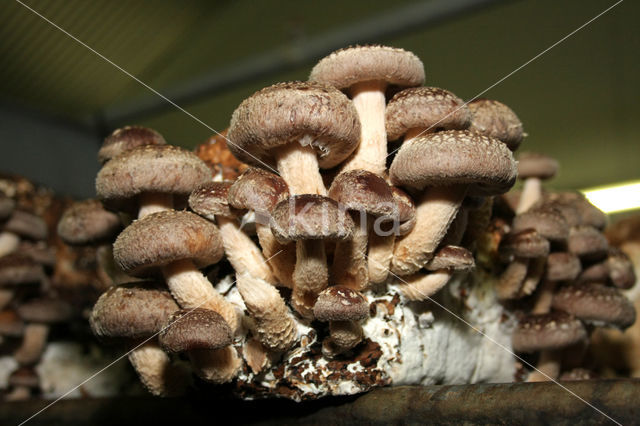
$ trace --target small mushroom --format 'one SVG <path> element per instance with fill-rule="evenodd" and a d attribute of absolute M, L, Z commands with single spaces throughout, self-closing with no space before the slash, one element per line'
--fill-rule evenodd
<path fill-rule="evenodd" d="M 527 281 L 527 275 L 531 273 L 530 266 L 532 266 L 533 272 L 536 276 L 539 262 L 543 267 L 550 248 L 548 240 L 542 237 L 533 228 L 516 233 L 509 234 L 500 242 L 500 249 L 501 255 L 508 263 L 508 265 L 500 277 L 498 283 L 496 291 L 500 300 L 512 299 L 522 297 L 531 294 L 537 286 L 538 279 Z"/>
<path fill-rule="evenodd" d="M 526 135 L 523 131 L 523 127 L 522 123 L 513 110 L 506 105 L 498 101 L 489 99 L 479 98 L 468 103 L 467 106 L 471 114 L 471 122 L 469 130 L 501 140 L 512 151 L 516 151 Z"/>
<path fill-rule="evenodd" d="M 98 160 L 102 165 L 112 158 L 124 152 L 135 148 L 139 146 L 148 145 L 166 145 L 165 138 L 153 129 L 140 126 L 125 126 L 125 127 L 114 130 L 110 135 L 106 137 L 98 153 Z"/>
<path fill-rule="evenodd" d="M 545 273 L 543 283 L 536 293 L 534 305 L 532 309 L 532 313 L 537 314 L 547 313 L 551 309 L 553 297 L 558 282 L 569 282 L 575 280 L 578 276 L 581 270 L 581 265 L 578 257 L 570 253 L 562 252 L 553 252 L 547 257 Z"/>
<path fill-rule="evenodd" d="M 620 289 L 629 289 L 635 284 L 636 278 L 634 266 L 629 257 L 622 250 L 615 248 L 610 248 L 606 262 L 609 270 L 609 280 L 614 286 Z"/>
<path fill-rule="evenodd" d="M 556 175 L 558 168 L 558 164 L 557 160 L 542 154 L 536 153 L 523 153 L 519 155 L 518 164 L 518 177 L 525 181 L 516 211 L 516 215 L 525 212 L 538 201 L 542 199 L 542 188 L 541 184 L 542 180 L 550 179 Z"/>
<path fill-rule="evenodd" d="M 355 290 L 342 286 L 332 286 L 320 293 L 313 308 L 314 317 L 320 321 L 329 322 L 330 336 L 323 341 L 322 349 L 325 356 L 331 358 L 355 347 L 363 339 L 363 330 L 359 322 L 369 316 L 369 306 L 364 296 Z"/>
<path fill-rule="evenodd" d="M 380 176 L 386 173 L 387 141 L 385 126 L 385 91 L 388 85 L 403 87 L 421 86 L 425 78 L 423 64 L 417 56 L 410 52 L 401 49 L 378 45 L 354 46 L 336 51 L 322 59 L 315 65 L 310 74 L 309 80 L 325 83 L 346 91 L 350 94 L 361 125 L 360 141 L 354 154 L 342 167 L 342 171 L 357 170 L 366 170 Z"/>

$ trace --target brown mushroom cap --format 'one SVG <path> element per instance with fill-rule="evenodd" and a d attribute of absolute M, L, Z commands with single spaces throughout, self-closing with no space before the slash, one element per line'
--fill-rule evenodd
<path fill-rule="evenodd" d="M 605 282 L 609 279 L 610 269 L 607 261 L 601 261 L 601 262 L 591 265 L 582 270 L 580 274 L 577 278 L 577 282 Z"/>
<path fill-rule="evenodd" d="M 388 140 L 398 140 L 408 131 L 415 128 L 428 129 L 430 133 L 440 130 L 463 130 L 469 127 L 471 118 L 470 113 L 463 100 L 447 90 L 435 87 L 418 87 L 406 89 L 395 94 L 388 104 L 386 110 L 386 128 Z"/>
<path fill-rule="evenodd" d="M 591 226 L 584 225 L 582 226 L 575 226 L 570 229 L 568 241 L 568 251 L 583 259 L 591 261 L 602 259 L 606 257 L 608 252 L 609 247 L 608 242 L 603 234 L 597 229 Z"/>
<path fill-rule="evenodd" d="M 271 212 L 277 203 L 284 200 L 289 197 L 289 191 L 287 183 L 279 176 L 270 172 L 257 168 L 249 168 L 229 187 L 228 198 L 229 204 L 236 209 L 253 210 L 258 214 L 267 215 Z"/>
<path fill-rule="evenodd" d="M 532 314 L 528 315 L 519 321 L 518 325 L 512 336 L 512 347 L 515 352 L 531 352 L 560 349 L 574 344 L 587 338 L 587 333 L 581 321 L 566 312 L 560 311 L 556 311 L 544 314 Z"/>
<path fill-rule="evenodd" d="M 115 213 L 105 210 L 101 202 L 97 200 L 83 200 L 85 201 L 76 202 L 65 211 L 58 222 L 57 229 L 58 234 L 65 243 L 72 245 L 83 245 L 110 241 L 116 237 L 122 227 L 119 217 Z"/>
<path fill-rule="evenodd" d="M 308 82 L 287 82 L 273 85 L 257 92 L 243 101 L 233 113 L 228 134 L 229 139 L 234 143 L 229 145 L 230 150 L 240 161 L 260 166 L 273 163 L 271 151 L 276 148 L 293 142 L 297 143 L 304 135 L 311 135 L 315 141 L 311 145 L 317 151 L 319 166 L 323 168 L 334 167 L 347 158 L 358 146 L 360 134 L 360 123 L 355 108 L 349 99 L 340 91 L 330 86 Z"/>
<path fill-rule="evenodd" d="M 169 145 L 145 145 L 124 152 L 108 161 L 99 172 L 96 179 L 96 191 L 99 198 L 112 206 L 119 208 L 128 201 L 143 193 L 165 193 L 186 196 L 195 188 L 211 179 L 211 172 L 207 165 L 193 153 L 184 149 Z"/>
<path fill-rule="evenodd" d="M 106 292 L 102 294 L 94 306 L 90 318 L 90 324 L 93 332 L 96 336 L 110 338 L 119 337 L 136 339 L 137 338 L 145 338 L 159 332 L 171 314 L 180 309 L 167 290 L 162 289 L 158 283 L 150 282 L 137 282 L 112 287 Z"/>
<path fill-rule="evenodd" d="M 379 45 L 367 45 L 365 46 L 353 46 L 335 51 L 318 62 L 311 71 L 309 80 L 329 84 L 340 89 L 345 89 L 359 82 L 372 81 L 384 81 L 389 84 L 404 87 L 418 86 L 423 84 L 425 78 L 423 62 L 414 54 L 402 49 Z"/>
<path fill-rule="evenodd" d="M 28 256 L 15 253 L 0 257 L 0 287 L 28 284 L 35 284 L 40 282 L 44 275 L 43 267 Z"/>
<path fill-rule="evenodd" d="M 546 279 L 553 281 L 570 281 L 576 279 L 581 271 L 581 264 L 579 258 L 573 254 L 564 252 L 555 252 L 549 254 L 546 264 Z"/>
<path fill-rule="evenodd" d="M 487 195 L 505 192 L 514 184 L 516 177 L 516 164 L 511 152 L 503 143 L 495 139 L 467 131 L 444 131 L 414 138 L 402 145 L 390 167 L 390 177 L 393 184 L 412 187 L 421 190 L 428 186 L 446 186 L 458 184 L 470 185 L 468 192 L 475 195 Z"/>
<path fill-rule="evenodd" d="M 140 126 L 125 126 L 125 127 L 114 130 L 110 135 L 106 137 L 98 153 L 98 159 L 100 163 L 104 163 L 116 156 L 128 150 L 144 145 L 166 145 L 165 138 L 153 129 Z"/>
<path fill-rule="evenodd" d="M 22 237 L 34 240 L 43 240 L 47 238 L 48 232 L 47 224 L 40 216 L 21 210 L 15 209 L 11 216 L 4 224 L 3 231 L 14 233 Z"/>
<path fill-rule="evenodd" d="M 544 199 L 557 207 L 558 204 L 563 204 L 570 205 L 578 211 L 580 218 L 580 223 L 575 224 L 588 225 L 602 230 L 607 225 L 608 221 L 607 215 L 589 202 L 582 193 L 575 192 L 561 192 L 548 194 Z"/>
<path fill-rule="evenodd" d="M 352 234 L 353 222 L 349 216 L 341 209 L 336 201 L 330 198 L 318 195 L 305 194 L 293 196 L 277 204 L 273 210 L 270 223 L 272 232 L 278 241 L 282 243 L 301 240 L 311 239 L 342 240 L 350 238 Z"/>
<path fill-rule="evenodd" d="M 404 191 L 397 187 L 391 186 L 393 196 L 398 208 L 398 218 L 400 223 L 396 235 L 406 235 L 415 227 L 416 221 L 416 208 L 413 199 Z"/>
<path fill-rule="evenodd" d="M 233 182 L 207 182 L 192 191 L 188 199 L 189 206 L 195 213 L 213 222 L 217 216 L 229 218 L 234 218 L 240 213 L 230 208 L 228 200 L 228 192 Z"/>
<path fill-rule="evenodd" d="M 122 231 L 114 243 L 114 259 L 125 273 L 135 276 L 144 276 L 150 273 L 153 269 L 178 260 L 191 259 L 198 268 L 217 263 L 223 255 L 222 241 L 217 227 L 211 222 L 193 213 L 185 211 L 164 211 L 151 214 L 134 222 Z"/>
<path fill-rule="evenodd" d="M 36 298 L 23 303 L 17 308 L 18 315 L 26 322 L 49 323 L 56 323 L 68 321 L 73 315 L 73 309 L 71 305 L 63 300 L 50 298 Z"/>
<path fill-rule="evenodd" d="M 630 326 L 635 322 L 636 314 L 632 303 L 623 295 L 617 289 L 594 283 L 576 283 L 563 286 L 555 292 L 553 299 L 553 307 L 570 313 L 584 321 L 598 325 L 606 325 L 624 329 Z"/>
<path fill-rule="evenodd" d="M 221 315 L 214 311 L 209 309 L 196 308 L 191 310 L 179 310 L 173 313 L 167 322 L 167 326 L 163 328 L 159 336 L 159 340 L 160 344 L 165 351 L 172 353 L 177 353 L 201 349 L 206 349 L 213 350 L 222 348 L 231 344 L 233 340 L 233 333 L 229 326 Z"/>
<path fill-rule="evenodd" d="M 547 179 L 554 177 L 558 170 L 559 166 L 558 161 L 553 158 L 540 153 L 530 152 L 522 152 L 518 158 L 518 177 L 522 179 L 532 178 Z"/>
<path fill-rule="evenodd" d="M 609 279 L 615 287 L 623 289 L 629 289 L 635 284 L 636 280 L 634 265 L 626 254 L 617 248 L 610 248 L 608 257 L 606 262 L 609 270 Z"/>
<path fill-rule="evenodd" d="M 544 257 L 549 254 L 550 246 L 549 241 L 541 236 L 538 232 L 533 229 L 526 229 L 516 233 L 511 233 L 505 236 L 500 242 L 500 248 L 501 255 L 508 258 L 513 256 L 525 258 L 533 258 Z"/>
<path fill-rule="evenodd" d="M 425 265 L 425 269 L 432 271 L 443 269 L 447 269 L 459 271 L 467 271 L 475 267 L 475 261 L 472 253 L 465 248 L 451 245 L 447 245 L 439 249 L 435 254 L 431 261 Z"/>
<path fill-rule="evenodd" d="M 396 219 L 398 215 L 397 206 L 391 188 L 383 178 L 371 172 L 364 170 L 351 170 L 340 174 L 334 179 L 328 193 L 329 197 L 335 200 L 342 206 L 348 210 L 362 211 L 374 216 L 388 216 L 390 220 Z"/>
<path fill-rule="evenodd" d="M 369 316 L 369 306 L 367 301 L 361 293 L 347 287 L 341 286 L 333 286 L 321 291 L 313 308 L 313 312 L 316 319 L 320 321 L 359 321 Z"/>
<path fill-rule="evenodd" d="M 15 208 L 16 203 L 13 199 L 8 197 L 0 192 L 0 222 L 10 217 Z"/>
<path fill-rule="evenodd" d="M 510 150 L 514 151 L 518 148 L 524 137 L 524 135 L 522 123 L 515 113 L 507 106 L 499 101 L 486 99 L 476 99 L 467 104 L 471 114 L 471 124 L 469 129 L 500 140 L 508 146 Z"/>
<path fill-rule="evenodd" d="M 532 208 L 523 213 L 516 215 L 513 220 L 512 227 L 512 232 L 517 233 L 529 229 L 535 229 L 542 237 L 552 241 L 563 242 L 567 240 L 569 233 L 569 228 L 562 214 L 557 210 L 548 206 L 542 206 L 537 208 Z"/>
<path fill-rule="evenodd" d="M 19 337 L 23 335 L 24 329 L 24 323 L 17 313 L 13 310 L 8 309 L 0 312 L 0 336 Z"/>

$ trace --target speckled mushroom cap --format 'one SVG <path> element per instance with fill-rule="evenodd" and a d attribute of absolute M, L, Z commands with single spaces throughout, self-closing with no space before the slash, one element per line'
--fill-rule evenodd
<path fill-rule="evenodd" d="M 199 308 L 188 310 L 179 310 L 173 313 L 162 330 L 159 336 L 159 340 L 160 344 L 164 350 L 170 353 L 178 353 L 192 350 L 205 349 L 213 350 L 222 348 L 231 344 L 233 340 L 233 333 L 229 326 L 221 315 L 212 310 Z"/>
<path fill-rule="evenodd" d="M 570 229 L 567 245 L 570 252 L 585 260 L 593 261 L 605 258 L 608 252 L 609 246 L 604 234 L 594 227 L 583 225 L 581 226 L 575 226 Z"/>
<path fill-rule="evenodd" d="M 581 321 L 568 313 L 560 311 L 555 311 L 544 314 L 531 314 L 521 319 L 518 324 L 512 336 L 512 347 L 515 352 L 531 352 L 560 349 L 579 342 L 587 338 L 587 333 Z"/>
<path fill-rule="evenodd" d="M 118 215 L 105 209 L 100 201 L 96 200 L 85 200 L 76 202 L 65 211 L 58 222 L 57 229 L 57 233 L 65 243 L 72 245 L 82 245 L 110 241 L 116 237 L 122 226 Z"/>
<path fill-rule="evenodd" d="M 463 130 L 468 128 L 470 124 L 470 113 L 463 100 L 447 90 L 435 87 L 417 87 L 404 90 L 394 95 L 387 105 L 386 112 L 386 132 L 389 140 L 398 140 L 408 131 L 415 128 L 429 129 L 426 133 L 431 133 L 441 130 Z"/>
<path fill-rule="evenodd" d="M 487 195 L 503 193 L 513 186 L 516 178 L 516 163 L 511 153 L 502 142 L 496 139 L 467 131 L 452 130 L 419 136 L 403 144 L 393 160 L 390 169 L 390 178 L 394 185 L 407 186 L 421 190 L 428 186 L 446 186 L 458 184 L 469 184 L 468 193 L 472 195 Z"/>
<path fill-rule="evenodd" d="M 425 265 L 425 269 L 432 271 L 443 269 L 448 269 L 458 271 L 467 271 L 473 269 L 475 266 L 475 261 L 472 253 L 465 248 L 452 245 L 448 245 L 439 249 L 435 254 L 431 261 Z"/>
<path fill-rule="evenodd" d="M 469 129 L 498 139 L 505 143 L 513 152 L 518 148 L 524 137 L 523 127 L 522 123 L 515 113 L 507 106 L 499 101 L 486 99 L 475 99 L 467 104 L 471 114 L 471 123 Z"/>
<path fill-rule="evenodd" d="M 144 276 L 154 272 L 154 269 L 178 260 L 191 259 L 198 268 L 217 263 L 223 255 L 222 241 L 217 227 L 211 222 L 193 213 L 185 211 L 164 211 L 151 214 L 134 222 L 122 231 L 116 240 L 113 247 L 114 259 L 125 273 L 135 276 Z"/>
<path fill-rule="evenodd" d="M 606 262 L 608 267 L 609 279 L 615 287 L 623 289 L 629 289 L 635 284 L 636 280 L 634 265 L 626 254 L 617 248 L 610 248 L 607 260 Z"/>
<path fill-rule="evenodd" d="M 351 237 L 354 224 L 350 217 L 346 214 L 345 210 L 340 208 L 337 202 L 330 198 L 318 195 L 304 194 L 293 196 L 277 204 L 273 210 L 270 222 L 271 230 L 278 241 L 282 243 L 310 239 L 335 240 L 344 240 Z"/>
<path fill-rule="evenodd" d="M 16 309 L 18 314 L 25 322 L 50 323 L 58 323 L 67 321 L 73 317 L 73 309 L 71 305 L 64 300 L 51 298 L 36 298 L 23 303 Z"/>
<path fill-rule="evenodd" d="M 16 203 L 13 199 L 8 197 L 2 193 L 0 193 L 0 221 L 4 220 L 11 216 L 11 215 L 14 210 Z"/>
<path fill-rule="evenodd" d="M 48 230 L 46 222 L 39 216 L 29 212 L 17 209 L 16 209 L 4 224 L 2 228 L 3 231 L 10 232 L 25 238 L 36 240 L 43 240 L 47 238 Z"/>
<path fill-rule="evenodd" d="M 125 127 L 114 130 L 110 135 L 106 137 L 98 153 L 98 159 L 100 163 L 104 163 L 116 156 L 128 150 L 144 145 L 166 145 L 165 138 L 156 131 L 152 129 L 140 126 L 125 126 Z"/>
<path fill-rule="evenodd" d="M 90 324 L 93 332 L 97 337 L 106 338 L 145 338 L 159 332 L 171 314 L 180 309 L 169 293 L 159 283 L 151 282 L 136 282 L 111 287 L 108 291 L 102 294 L 94 306 L 90 316 Z"/>
<path fill-rule="evenodd" d="M 272 85 L 257 92 L 243 101 L 233 113 L 228 134 L 230 151 L 241 161 L 262 167 L 273 163 L 271 151 L 280 146 L 299 141 L 305 134 L 314 137 L 312 145 L 317 152 L 319 166 L 323 168 L 331 168 L 343 161 L 353 152 L 359 143 L 360 131 L 360 122 L 355 108 L 350 100 L 341 92 L 331 86 L 308 82 L 286 82 Z"/>
<path fill-rule="evenodd" d="M 374 216 L 388 216 L 390 221 L 398 218 L 398 208 L 393 195 L 391 188 L 383 178 L 371 172 L 364 170 L 351 170 L 340 174 L 334 179 L 328 192 L 328 196 L 336 201 L 347 210 L 362 211 Z"/>
<path fill-rule="evenodd" d="M 518 158 L 518 177 L 522 179 L 532 178 L 547 179 L 554 177 L 558 171 L 559 165 L 557 161 L 553 158 L 540 153 L 530 152 L 522 152 Z"/>
<path fill-rule="evenodd" d="M 582 268 L 579 258 L 573 254 L 565 252 L 555 252 L 549 254 L 546 264 L 546 269 L 545 278 L 551 281 L 570 281 L 576 279 Z"/>
<path fill-rule="evenodd" d="M 0 287 L 12 286 L 26 284 L 37 284 L 44 278 L 44 272 L 42 266 L 29 257 L 21 254 L 14 253 L 0 257 Z"/>
<path fill-rule="evenodd" d="M 425 77 L 423 62 L 413 53 L 402 49 L 379 45 L 370 45 L 360 46 L 356 45 L 335 51 L 318 62 L 310 73 L 309 80 L 329 84 L 340 89 L 345 89 L 359 82 L 372 81 L 384 81 L 392 85 L 403 87 L 419 86 L 423 84 Z"/>
<path fill-rule="evenodd" d="M 249 168 L 229 187 L 228 198 L 229 204 L 236 209 L 252 210 L 259 214 L 270 214 L 277 203 L 286 199 L 289 197 L 289 189 L 287 183 L 279 176 L 273 173 L 257 168 Z"/>
<path fill-rule="evenodd" d="M 393 196 L 398 208 L 399 220 L 399 225 L 396 234 L 401 236 L 409 233 L 415 227 L 416 221 L 416 208 L 413 199 L 404 191 L 397 187 L 391 186 Z"/>
<path fill-rule="evenodd" d="M 211 172 L 207 165 L 193 153 L 184 149 L 169 145 L 148 145 L 139 147 L 124 152 L 108 161 L 99 172 L 96 179 L 96 190 L 98 198 L 106 202 L 111 206 L 118 207 L 142 193 L 148 192 L 155 193 L 163 193 L 187 196 L 195 188 L 202 184 L 211 180 Z"/>
<path fill-rule="evenodd" d="M 547 201 L 556 207 L 559 205 L 569 205 L 576 209 L 580 217 L 580 223 L 575 224 L 589 225 L 601 230 L 604 229 L 608 222 L 607 215 L 589 202 L 584 196 L 584 195 L 578 192 L 561 192 L 559 193 L 553 193 L 549 194 L 545 197 L 545 201 Z"/>
<path fill-rule="evenodd" d="M 548 206 L 542 206 L 537 208 L 532 208 L 523 213 L 516 215 L 513 220 L 512 227 L 512 232 L 517 233 L 529 229 L 535 229 L 542 237 L 552 241 L 563 242 L 567 240 L 569 233 L 569 227 L 563 216 L 558 210 Z"/>
<path fill-rule="evenodd" d="M 535 258 L 544 257 L 548 255 L 550 250 L 550 245 L 548 240 L 544 238 L 534 229 L 526 229 L 516 233 L 507 234 L 501 241 L 499 249 L 502 256 L 508 257 Z"/>
<path fill-rule="evenodd" d="M 606 325 L 625 329 L 635 322 L 636 314 L 632 303 L 623 295 L 617 289 L 594 283 L 575 283 L 563 286 L 555 292 L 553 299 L 553 307 L 570 313 L 584 321 L 598 325 Z"/>
<path fill-rule="evenodd" d="M 357 291 L 343 286 L 331 286 L 321 292 L 318 297 L 313 309 L 315 318 L 320 321 L 359 321 L 369 316 L 369 304 L 363 295 Z"/>
<path fill-rule="evenodd" d="M 188 199 L 189 207 L 197 214 L 209 220 L 213 221 L 218 216 L 229 218 L 235 218 L 239 212 L 231 208 L 228 201 L 228 195 L 232 182 L 207 182 L 192 191 Z"/>

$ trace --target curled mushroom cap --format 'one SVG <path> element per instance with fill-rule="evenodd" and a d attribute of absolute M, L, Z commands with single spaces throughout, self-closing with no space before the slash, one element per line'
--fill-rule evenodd
<path fill-rule="evenodd" d="M 272 212 L 271 223 L 271 229 L 277 239 L 284 243 L 292 241 L 311 239 L 343 240 L 351 237 L 353 225 L 353 220 L 341 209 L 336 201 L 327 197 L 316 195 L 304 194 L 291 197 L 277 204 Z"/>
<path fill-rule="evenodd" d="M 533 229 L 526 229 L 516 233 L 511 233 L 505 236 L 500 242 L 500 251 L 502 255 L 507 257 L 512 256 L 527 258 L 535 258 L 547 256 L 549 254 L 550 246 L 549 241 L 541 236 L 538 232 Z"/>
<path fill-rule="evenodd" d="M 423 64 L 415 54 L 402 49 L 379 45 L 368 45 L 364 46 L 353 46 L 335 51 L 328 56 L 320 60 L 313 68 L 309 77 L 309 81 L 316 81 L 329 84 L 340 89 L 345 89 L 359 82 L 378 80 L 384 81 L 389 84 L 403 87 L 418 86 L 423 84 L 425 77 Z"/>
<path fill-rule="evenodd" d="M 397 218 L 397 205 L 395 201 L 390 187 L 383 178 L 371 172 L 364 170 L 351 170 L 342 173 L 335 178 L 329 190 L 329 197 L 335 200 L 348 210 L 362 211 L 375 216 L 389 216 L 390 220 Z"/>
<path fill-rule="evenodd" d="M 551 178 L 556 175 L 559 166 L 558 161 L 553 158 L 540 153 L 528 152 L 522 152 L 518 158 L 518 177 L 522 179 L 532 178 L 547 179 Z"/>
<path fill-rule="evenodd" d="M 114 258 L 118 265 L 128 274 L 135 276 L 145 276 L 155 268 L 160 267 L 179 260 L 189 259 L 193 261 L 196 266 L 201 267 L 216 263 L 220 260 L 223 254 L 222 242 L 217 227 L 211 222 L 193 213 L 185 211 L 166 211 L 151 214 L 134 222 L 122 231 L 114 243 Z"/>
<path fill-rule="evenodd" d="M 417 87 L 404 90 L 394 95 L 387 105 L 386 114 L 386 132 L 389 140 L 395 140 L 400 138 L 411 129 L 428 129 L 428 133 L 438 130 L 462 130 L 468 128 L 470 123 L 470 112 L 462 100 L 447 90 L 435 87 Z"/>
<path fill-rule="evenodd" d="M 229 187 L 228 198 L 229 204 L 236 209 L 252 210 L 259 214 L 268 215 L 278 202 L 282 201 L 289 197 L 289 191 L 287 183 L 280 176 L 258 168 L 249 168 Z"/>
<path fill-rule="evenodd" d="M 96 190 L 98 198 L 116 207 L 120 207 L 124 203 L 143 193 L 163 193 L 187 196 L 195 187 L 206 182 L 211 179 L 211 172 L 207 165 L 193 153 L 184 149 L 169 145 L 145 145 L 124 152 L 108 161 L 99 172 L 96 178 Z"/>
<path fill-rule="evenodd" d="M 222 316 L 216 312 L 208 309 L 197 308 L 190 310 L 179 310 L 173 313 L 167 322 L 167 326 L 163 328 L 159 336 L 159 341 L 164 350 L 171 353 L 176 353 L 202 349 L 208 349 L 213 350 L 222 348 L 231 344 L 233 340 L 232 335 L 232 331 Z"/>
<path fill-rule="evenodd" d="M 122 337 L 127 338 L 144 338 L 159 332 L 171 314 L 179 309 L 169 292 L 161 288 L 160 284 L 153 282 L 135 282 L 116 286 L 111 288 L 106 292 L 102 294 L 94 306 L 90 318 L 90 324 L 93 332 L 97 337 L 110 338 Z"/>
<path fill-rule="evenodd" d="M 527 316 L 520 320 L 517 327 L 512 336 L 512 347 L 515 352 L 532 352 L 558 349 L 566 347 L 586 339 L 587 333 L 581 321 L 569 313 L 560 311 L 556 311 L 545 314 L 532 314 Z"/>
<path fill-rule="evenodd" d="M 537 208 L 532 208 L 523 213 L 519 214 L 515 216 L 512 225 L 512 232 L 517 233 L 529 229 L 534 229 L 543 237 L 551 241 L 557 241 L 562 242 L 567 240 L 569 233 L 569 228 L 567 223 L 561 213 L 557 210 L 548 206 L 541 206 Z"/>
<path fill-rule="evenodd" d="M 232 182 L 208 182 L 193 190 L 188 199 L 189 206 L 194 212 L 214 222 L 216 216 L 221 216 L 227 218 L 232 218 L 236 217 L 238 212 L 234 211 L 230 206 L 228 200 L 228 195 Z"/>
<path fill-rule="evenodd" d="M 105 210 L 101 202 L 97 200 L 83 200 L 85 201 L 76 202 L 65 211 L 58 222 L 57 229 L 58 234 L 66 244 L 72 244 L 83 245 L 93 243 L 110 241 L 116 237 L 122 226 L 119 217 L 115 213 Z"/>
<path fill-rule="evenodd" d="M 73 314 L 72 306 L 68 303 L 60 299 L 46 298 L 36 298 L 21 304 L 17 309 L 18 314 L 25 322 L 52 323 L 58 323 L 67 321 L 72 318 Z"/>
<path fill-rule="evenodd" d="M 606 325 L 625 329 L 635 322 L 636 314 L 632 303 L 623 295 L 617 289 L 594 283 L 576 283 L 563 286 L 553 296 L 553 307 L 570 313 L 584 321 L 600 325 Z"/>
<path fill-rule="evenodd" d="M 98 153 L 98 159 L 101 163 L 105 163 L 112 158 L 128 150 L 144 145 L 166 145 L 165 138 L 153 129 L 140 126 L 125 126 L 125 127 L 114 130 L 110 135 L 106 137 Z"/>
<path fill-rule="evenodd" d="M 359 321 L 369 316 L 369 306 L 364 296 L 359 292 L 344 286 L 332 286 L 321 292 L 313 308 L 315 318 L 321 321 Z"/>
<path fill-rule="evenodd" d="M 27 284 L 39 283 L 44 275 L 43 267 L 31 258 L 27 256 L 15 253 L 0 257 L 0 287 Z"/>
<path fill-rule="evenodd" d="M 262 166 L 273 162 L 272 152 L 275 148 L 299 141 L 305 135 L 313 135 L 312 147 L 317 151 L 318 163 L 322 168 L 331 168 L 343 161 L 353 152 L 359 142 L 360 124 L 354 107 L 347 97 L 334 87 L 312 82 L 288 82 L 276 84 L 258 91 L 241 103 L 232 115 L 228 136 L 233 143 L 229 145 L 230 151 L 240 160 L 247 163 Z"/>
<path fill-rule="evenodd" d="M 513 186 L 516 176 L 516 164 L 511 153 L 504 144 L 496 139 L 466 131 L 445 131 L 417 137 L 403 144 L 390 167 L 390 179 L 396 185 L 407 186 L 421 190 L 428 186 L 447 186 L 459 184 L 469 184 L 469 194 L 481 195 L 504 193 Z"/>
<path fill-rule="evenodd" d="M 469 129 L 485 135 L 497 138 L 507 145 L 513 152 L 518 148 L 524 137 L 524 135 L 522 123 L 515 113 L 507 106 L 499 101 L 486 99 L 477 99 L 468 103 L 468 107 L 471 113 L 471 124 Z"/>
<path fill-rule="evenodd" d="M 582 268 L 579 258 L 573 254 L 564 252 L 555 252 L 548 255 L 546 266 L 546 279 L 553 281 L 570 281 L 575 279 L 580 273 Z"/>

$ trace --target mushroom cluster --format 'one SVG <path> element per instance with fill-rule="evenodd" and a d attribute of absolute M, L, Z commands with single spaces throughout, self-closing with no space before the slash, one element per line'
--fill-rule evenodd
<path fill-rule="evenodd" d="M 514 352 L 525 354 L 534 353 L 535 369 L 526 368 L 519 376 L 530 381 L 554 380 L 560 378 L 585 377 L 585 356 L 590 336 L 596 327 L 609 327 L 624 330 L 635 322 L 636 314 L 633 305 L 620 291 L 632 287 L 636 279 L 631 261 L 623 252 L 610 246 L 603 233 L 607 220 L 606 216 L 578 193 L 567 192 L 549 193 L 542 190 L 540 181 L 554 176 L 558 168 L 556 160 L 540 154 L 524 153 L 519 158 L 518 173 L 524 184 L 521 193 L 508 194 L 500 200 L 502 205 L 494 219 L 494 227 L 499 233 L 499 242 L 494 242 L 493 249 L 504 265 L 497 281 L 497 292 L 500 299 L 513 309 L 518 317 L 518 323 L 512 338 Z M 579 369 L 580 374 L 574 374 L 574 369 Z"/>
<path fill-rule="evenodd" d="M 626 326 L 633 319 L 625 306 L 614 321 L 580 311 L 598 299 L 613 307 L 619 298 L 613 289 L 590 283 L 602 267 L 619 284 L 621 256 L 602 245 L 603 217 L 573 195 L 544 194 L 539 181 L 553 175 L 555 165 L 530 155 L 533 165 L 521 158 L 520 177 L 527 179 L 519 199 L 504 194 L 515 184 L 519 169 L 513 155 L 525 136 L 521 122 L 510 108 L 496 100 L 478 99 L 466 103 L 446 89 L 423 86 L 425 77 L 422 61 L 406 50 L 377 45 L 348 47 L 323 58 L 311 71 L 309 81 L 277 83 L 256 92 L 235 108 L 225 138 L 232 162 L 220 137 L 198 148 L 198 155 L 168 144 L 156 131 L 135 126 L 118 129 L 106 139 L 99 158 L 104 163 L 95 181 L 99 202 L 87 202 L 100 210 L 86 239 L 72 231 L 82 243 L 100 244 L 122 226 L 112 250 L 117 284 L 104 293 L 93 307 L 90 322 L 94 333 L 105 341 L 123 343 L 142 382 L 153 395 L 180 395 L 194 379 L 216 384 L 230 383 L 242 397 L 281 396 L 297 400 L 360 392 L 381 385 L 509 381 L 517 365 L 508 350 L 513 339 L 517 351 L 548 351 L 520 332 L 546 328 L 551 342 L 560 340 L 560 331 L 573 330 L 575 342 L 587 336 L 586 321 Z M 521 300 L 532 300 L 531 319 L 522 315 L 517 326 L 511 311 L 522 312 Z M 588 300 L 576 308 L 568 306 L 578 293 Z"/>

